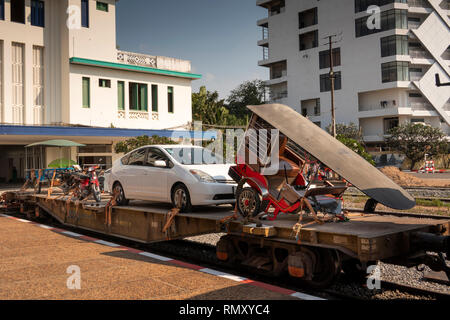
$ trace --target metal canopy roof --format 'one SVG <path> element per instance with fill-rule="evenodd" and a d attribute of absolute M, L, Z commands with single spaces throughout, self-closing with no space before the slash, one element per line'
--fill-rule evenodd
<path fill-rule="evenodd" d="M 75 142 L 67 140 L 49 140 L 47 141 L 34 143 L 26 146 L 25 148 L 27 148 L 37 146 L 57 147 L 79 147 L 86 146 L 83 144 L 75 143 Z"/>
<path fill-rule="evenodd" d="M 288 106 L 279 104 L 269 104 L 257 106 L 247 106 L 251 111 L 262 118 L 299 145 L 306 151 L 367 195 L 382 204 L 394 209 L 403 210 L 409 209 L 415 206 L 415 201 L 412 196 L 364 159 L 320 128 Z"/>

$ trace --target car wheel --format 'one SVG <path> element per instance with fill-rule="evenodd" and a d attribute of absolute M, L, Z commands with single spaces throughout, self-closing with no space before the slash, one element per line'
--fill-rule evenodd
<path fill-rule="evenodd" d="M 180 209 L 180 212 L 191 212 L 192 208 L 189 191 L 187 189 L 183 184 L 179 184 L 173 189 L 171 197 L 172 203 L 174 207 Z"/>
<path fill-rule="evenodd" d="M 117 196 L 116 201 L 119 206 L 125 206 L 129 204 L 129 200 L 127 199 L 126 199 L 124 191 L 122 185 L 118 182 L 114 184 L 113 188 L 113 192 L 114 194 L 117 193 Z"/>

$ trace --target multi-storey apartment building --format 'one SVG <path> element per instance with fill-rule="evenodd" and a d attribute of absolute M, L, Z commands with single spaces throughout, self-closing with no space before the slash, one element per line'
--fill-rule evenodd
<path fill-rule="evenodd" d="M 20 177 L 24 171 L 24 146 L 34 142 L 52 139 L 68 138 L 89 146 L 71 152 L 73 158 L 80 154 L 82 162 L 96 163 L 101 159 L 110 165 L 114 156 L 112 149 L 114 143 L 124 138 L 144 134 L 170 135 L 172 131 L 160 131 L 164 129 L 183 128 L 192 121 L 191 98 L 191 82 L 201 76 L 191 73 L 190 61 L 121 51 L 116 48 L 116 0 L 0 0 L 0 150 L 0 179 L 9 180 L 13 166 L 18 172 Z M 54 159 L 52 148 L 48 148 L 44 155 L 47 164 Z"/>
<path fill-rule="evenodd" d="M 328 36 L 334 35 L 332 53 L 335 76 L 336 123 L 356 123 L 362 128 L 364 139 L 368 145 L 381 146 L 388 130 L 400 123 L 411 122 L 421 122 L 440 128 L 450 136 L 450 87 L 436 87 L 435 74 L 439 74 L 442 83 L 450 80 L 450 8 L 447 0 L 258 0 L 256 5 L 267 8 L 269 16 L 256 22 L 262 29 L 262 39 L 257 42 L 263 51 L 263 58 L 257 64 L 270 69 L 270 79 L 265 82 L 270 90 L 270 100 L 290 106 L 324 129 L 331 123 L 331 83 L 329 75 L 330 67 Z M 379 10 L 379 15 L 367 8 L 371 7 Z"/>

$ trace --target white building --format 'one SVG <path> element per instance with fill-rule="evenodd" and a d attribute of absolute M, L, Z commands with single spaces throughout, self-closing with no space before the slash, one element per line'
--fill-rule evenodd
<path fill-rule="evenodd" d="M 114 159 L 113 144 L 122 139 L 143 134 L 156 134 L 170 136 L 172 131 L 163 129 L 184 129 L 192 121 L 191 98 L 191 81 L 201 76 L 191 73 L 191 62 L 172 58 L 139 54 L 117 50 L 116 41 L 116 0 L 0 0 L 0 148 L 6 152 L 0 152 L 0 181 L 10 179 L 12 167 L 16 167 L 20 177 L 24 168 L 24 145 L 39 141 L 63 138 L 90 145 L 80 150 L 72 150 L 72 158 L 81 155 L 83 163 L 97 161 L 101 158 L 109 165 Z M 48 164 L 55 158 L 50 148 L 46 151 L 44 162 Z"/>
<path fill-rule="evenodd" d="M 272 101 L 289 105 L 325 129 L 331 122 L 331 109 L 328 36 L 336 34 L 333 40 L 333 62 L 336 75 L 335 91 L 336 123 L 358 123 L 362 129 L 364 138 L 369 146 L 382 146 L 387 131 L 400 123 L 423 122 L 440 128 L 450 136 L 450 87 L 436 87 L 435 74 L 439 74 L 442 83 L 450 80 L 450 9 L 448 0 L 301 0 L 258 0 L 257 5 L 268 9 L 268 17 L 256 22 L 262 29 L 262 39 L 257 42 L 263 51 L 263 59 L 257 64 L 270 69 L 270 78 L 266 83 L 270 89 Z M 372 4 L 381 8 L 380 21 L 381 29 L 370 29 L 366 26 L 369 15 L 366 10 Z"/>

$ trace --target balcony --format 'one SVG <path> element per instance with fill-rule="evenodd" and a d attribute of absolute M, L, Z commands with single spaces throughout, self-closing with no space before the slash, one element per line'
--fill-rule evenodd
<path fill-rule="evenodd" d="M 408 21 L 408 29 L 412 30 L 414 29 L 418 29 L 422 23 L 423 22 L 412 21 Z"/>
<path fill-rule="evenodd" d="M 420 81 L 423 77 L 424 76 L 424 72 L 410 72 L 410 81 Z"/>
<path fill-rule="evenodd" d="M 268 47 L 269 45 L 269 31 L 267 27 L 263 26 L 262 29 L 262 39 L 258 41 L 258 46 Z"/>
<path fill-rule="evenodd" d="M 270 92 L 270 102 L 277 103 L 283 102 L 281 101 L 289 96 L 287 91 L 273 92 L 274 91 Z"/>
<path fill-rule="evenodd" d="M 425 102 L 411 102 L 410 105 L 410 107 L 413 112 L 416 111 L 435 111 L 434 107 L 429 103 Z"/>
<path fill-rule="evenodd" d="M 393 100 L 391 101 L 380 101 L 380 103 L 379 104 L 369 105 L 359 106 L 359 112 L 373 111 L 380 110 L 392 109 L 396 109 L 398 108 L 395 101 Z"/>
<path fill-rule="evenodd" d="M 432 55 L 427 51 L 425 50 L 409 50 L 409 54 L 411 58 L 418 59 L 433 59 Z"/>
<path fill-rule="evenodd" d="M 191 65 L 190 61 L 167 57 L 161 56 L 155 56 L 144 54 L 130 52 L 124 51 L 117 51 L 117 61 L 120 63 L 161 69 L 174 71 L 181 72 L 191 72 Z"/>
<path fill-rule="evenodd" d="M 285 1 L 283 0 L 257 0 L 256 3 L 257 6 L 260 6 L 265 8 L 268 9 L 269 15 L 270 16 L 278 15 L 279 14 L 285 12 Z"/>
<path fill-rule="evenodd" d="M 408 0 L 407 2 L 409 7 L 415 7 L 428 8 L 432 8 L 432 7 L 428 1 L 429 0 Z"/>

